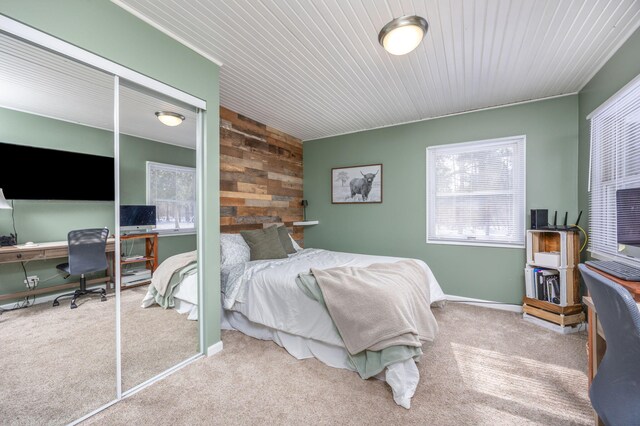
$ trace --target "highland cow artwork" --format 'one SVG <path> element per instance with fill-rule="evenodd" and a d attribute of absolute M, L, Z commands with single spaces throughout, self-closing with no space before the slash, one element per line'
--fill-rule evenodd
<path fill-rule="evenodd" d="M 382 164 L 375 164 L 373 165 L 368 165 L 338 168 L 332 168 L 332 203 L 337 204 L 370 203 L 382 203 Z"/>

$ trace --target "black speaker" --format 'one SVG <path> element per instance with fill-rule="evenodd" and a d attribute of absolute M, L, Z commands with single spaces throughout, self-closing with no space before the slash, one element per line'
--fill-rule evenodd
<path fill-rule="evenodd" d="M 531 209 L 531 229 L 541 229 L 549 225 L 548 220 L 548 209 Z"/>

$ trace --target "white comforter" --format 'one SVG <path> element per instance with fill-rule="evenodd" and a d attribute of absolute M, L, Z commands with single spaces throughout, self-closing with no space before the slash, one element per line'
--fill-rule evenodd
<path fill-rule="evenodd" d="M 342 266 L 353 266 L 362 267 L 377 263 L 392 263 L 403 259 L 399 258 L 336 252 L 318 249 L 306 249 L 285 259 L 249 262 L 224 268 L 222 272 L 222 287 L 224 308 L 233 310 L 241 313 L 253 322 L 293 334 L 334 345 L 344 346 L 325 308 L 304 294 L 295 283 L 295 279 L 299 273 L 309 272 L 310 268 L 324 269 Z M 431 303 L 445 300 L 444 294 L 428 266 L 420 260 L 416 260 L 425 269 L 430 287 Z"/>
<path fill-rule="evenodd" d="M 403 259 L 399 258 L 336 252 L 317 249 L 305 249 L 291 256 L 287 259 L 249 262 L 222 268 L 222 277 L 223 307 L 235 313 L 240 313 L 250 321 L 290 335 L 302 337 L 325 345 L 323 350 L 324 354 L 337 354 L 329 348 L 339 348 L 339 355 L 319 356 L 318 348 L 308 351 L 327 364 L 347 368 L 346 364 L 338 359 L 341 355 L 346 361 L 347 353 L 343 343 L 327 311 L 318 303 L 305 295 L 297 286 L 295 279 L 299 273 L 308 272 L 311 267 L 323 269 L 341 266 L 355 266 L 362 267 L 377 263 L 392 263 Z M 418 371 L 413 359 L 398 365 L 388 366 L 385 379 L 392 386 L 395 402 L 408 409 L 419 378 Z M 415 260 L 425 269 L 430 289 L 431 303 L 445 301 L 445 296 L 428 266 L 420 260 Z M 260 337 L 253 325 L 247 322 L 239 321 L 237 317 L 228 316 L 231 326 L 255 337 Z M 290 336 L 285 339 L 281 333 L 278 337 L 274 334 L 273 340 L 277 341 L 295 356 L 302 358 L 299 339 L 289 347 L 286 340 L 291 341 Z"/>

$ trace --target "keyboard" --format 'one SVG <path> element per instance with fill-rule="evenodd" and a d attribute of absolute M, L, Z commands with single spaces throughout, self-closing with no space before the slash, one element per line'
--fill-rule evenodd
<path fill-rule="evenodd" d="M 640 268 L 631 266 L 615 261 L 586 261 L 585 264 L 618 278 L 627 281 L 640 281 Z"/>

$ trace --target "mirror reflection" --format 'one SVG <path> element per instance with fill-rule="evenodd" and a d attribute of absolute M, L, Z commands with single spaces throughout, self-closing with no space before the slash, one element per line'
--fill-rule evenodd
<path fill-rule="evenodd" d="M 116 308 L 113 286 L 115 211 L 113 110 L 114 106 L 114 77 L 3 34 L 0 34 L 0 260 L 0 357 L 2 369 L 0 392 L 0 420 L 12 419 L 25 424 L 66 424 L 116 399 L 116 348 L 115 330 Z"/>
<path fill-rule="evenodd" d="M 122 389 L 126 391 L 152 378 L 158 374 L 198 353 L 199 349 L 197 300 L 198 296 L 196 252 L 196 141 L 197 115 L 194 109 L 176 101 L 121 80 L 119 92 L 120 104 L 120 180 L 121 279 Z"/>

